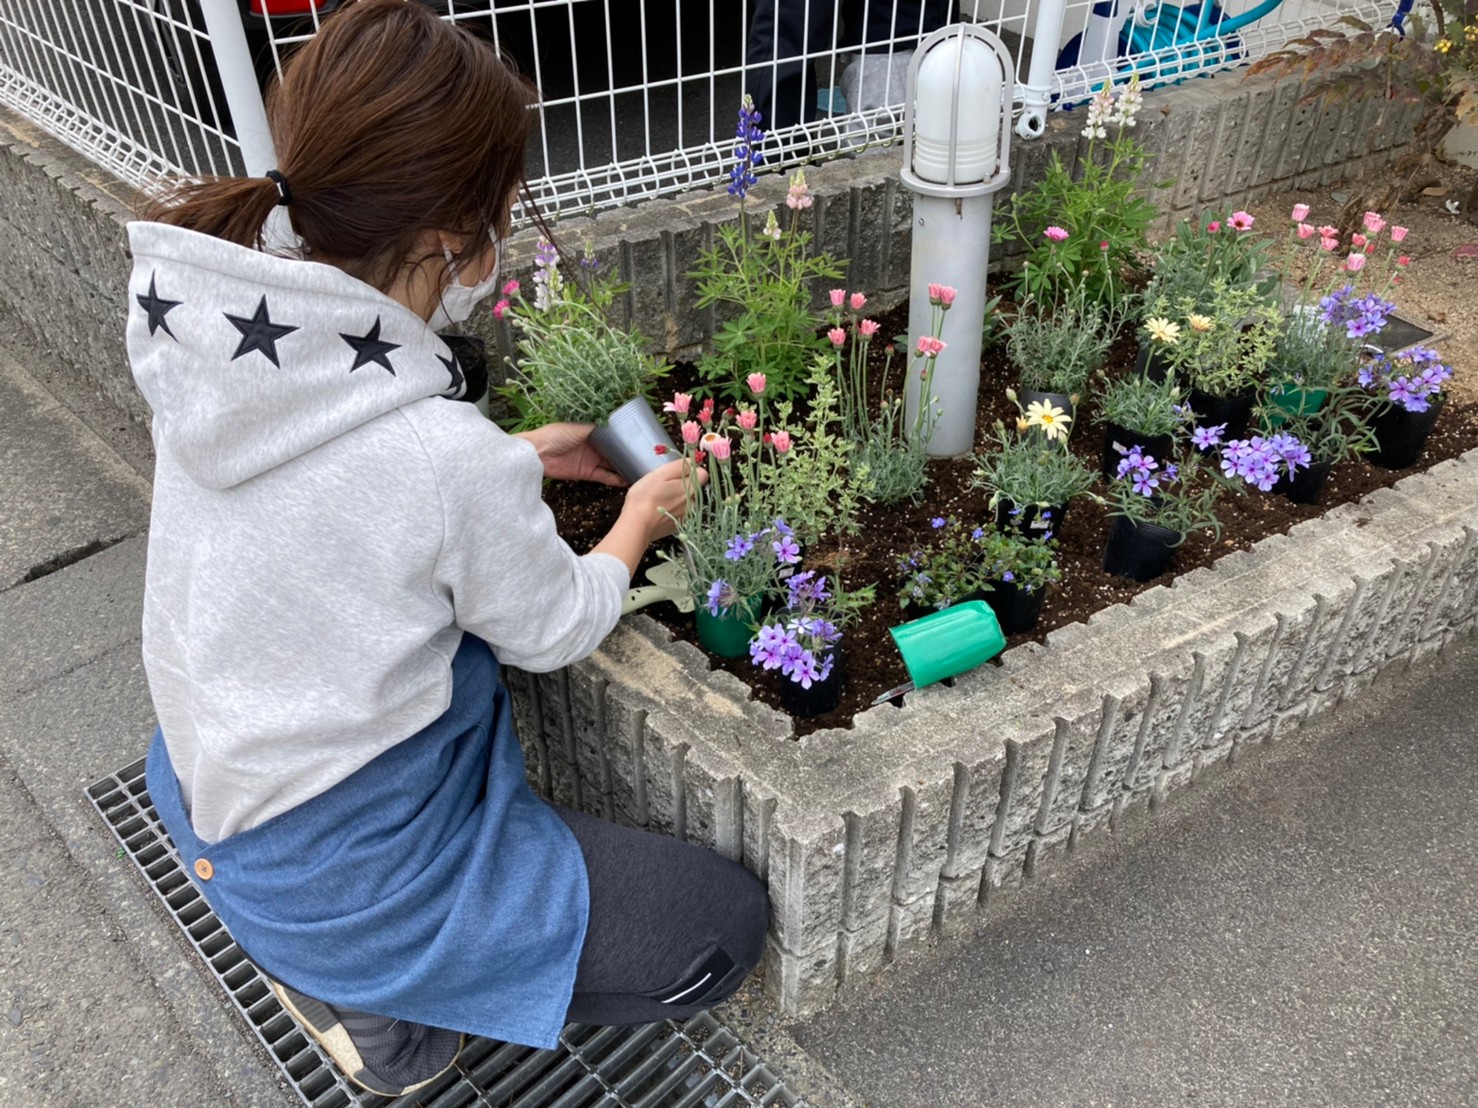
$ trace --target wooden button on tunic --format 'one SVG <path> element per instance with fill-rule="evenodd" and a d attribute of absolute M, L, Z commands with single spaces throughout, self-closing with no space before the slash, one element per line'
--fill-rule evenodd
<path fill-rule="evenodd" d="M 202 880 L 209 881 L 213 875 L 213 866 L 211 862 L 204 858 L 199 858 L 194 865 L 194 869 L 197 876 Z"/>

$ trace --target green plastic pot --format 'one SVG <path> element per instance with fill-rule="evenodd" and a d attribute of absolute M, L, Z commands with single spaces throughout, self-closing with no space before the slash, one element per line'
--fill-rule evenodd
<path fill-rule="evenodd" d="M 720 608 L 718 615 L 711 614 L 706 607 L 700 606 L 695 610 L 696 627 L 700 645 L 716 656 L 726 658 L 738 658 L 746 655 L 754 633 L 749 626 L 758 619 L 759 597 L 725 608 Z"/>
<path fill-rule="evenodd" d="M 1004 650 L 1006 640 L 994 613 L 984 601 L 972 600 L 963 602 L 889 629 L 915 687 L 920 688 L 973 669 Z"/>
<path fill-rule="evenodd" d="M 1319 411 L 1327 401 L 1329 394 L 1327 390 L 1290 387 L 1286 386 L 1280 390 L 1270 390 L 1267 397 L 1271 404 L 1280 411 L 1269 413 L 1265 420 L 1269 428 L 1274 428 L 1281 426 L 1289 415 L 1299 416 L 1312 414 Z"/>

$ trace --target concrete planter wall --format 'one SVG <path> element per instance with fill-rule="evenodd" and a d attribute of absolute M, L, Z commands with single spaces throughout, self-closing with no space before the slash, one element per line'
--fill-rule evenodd
<path fill-rule="evenodd" d="M 1478 451 L 1240 552 L 1050 635 L 1045 646 L 1028 644 L 956 682 L 908 695 L 906 706 L 871 708 L 848 730 L 829 730 L 794 741 L 788 718 L 748 699 L 748 688 L 645 616 L 628 617 L 593 657 L 558 674 L 509 674 L 535 784 L 561 802 L 718 849 L 766 878 L 773 907 L 765 984 L 785 1013 L 802 1014 L 825 1004 L 838 985 L 905 953 L 934 931 L 967 926 L 978 905 L 1041 873 L 1082 838 L 1183 788 L 1226 758 L 1248 754 L 1370 683 L 1380 670 L 1422 657 L 1471 627 L 1478 602 Z"/>

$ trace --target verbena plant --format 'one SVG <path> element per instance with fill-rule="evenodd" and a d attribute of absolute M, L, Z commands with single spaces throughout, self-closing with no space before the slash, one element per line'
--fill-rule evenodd
<path fill-rule="evenodd" d="M 1059 304 L 1080 280 L 1085 284 L 1090 299 L 1110 307 L 1119 304 L 1130 290 L 1129 280 L 1142 269 L 1141 255 L 1147 248 L 1147 230 L 1157 214 L 1153 205 L 1142 193 L 1146 150 L 1130 135 L 1143 100 L 1136 77 L 1115 93 L 1107 81 L 1087 106 L 1083 135 L 1090 141 L 1076 162 L 1076 176 L 1054 151 L 1044 177 L 1006 203 L 996 223 L 994 237 L 998 243 L 1016 239 L 1027 245 L 1028 254 L 1020 270 L 1009 281 L 1015 299 Z"/>
<path fill-rule="evenodd" d="M 541 239 L 536 261 L 534 302 L 525 301 L 512 281 L 503 289 L 509 297 L 498 304 L 519 334 L 514 372 L 500 392 L 517 413 L 511 429 L 526 430 L 560 421 L 603 424 L 614 410 L 635 397 L 649 397 L 657 380 L 668 372 L 671 366 L 647 353 L 643 336 L 612 324 L 607 313 L 621 286 L 603 277 L 588 252 L 581 266 L 582 282 L 566 282 L 560 272 L 558 250 Z"/>
<path fill-rule="evenodd" d="M 746 206 L 747 191 L 756 179 L 752 168 L 759 164 L 760 116 L 747 95 L 740 109 L 735 158 L 728 190 L 740 202 L 738 223 L 719 226 L 715 246 L 703 252 L 691 276 L 697 280 L 700 308 L 726 304 L 737 314 L 720 325 L 713 339 L 713 351 L 698 360 L 698 373 L 732 399 L 743 395 L 743 381 L 752 373 L 765 373 L 776 399 L 794 399 L 802 394 L 812 356 L 826 344 L 817 333 L 820 319 L 811 306 L 812 286 L 817 280 L 841 277 L 842 269 L 828 253 L 811 254 L 811 235 L 799 229 L 800 213 L 811 206 L 803 171 L 793 176 L 787 199 L 789 219 L 783 228 L 772 210 L 761 227 L 754 227 Z"/>

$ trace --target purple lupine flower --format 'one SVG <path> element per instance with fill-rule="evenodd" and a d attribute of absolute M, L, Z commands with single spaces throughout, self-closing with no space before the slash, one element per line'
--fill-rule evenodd
<path fill-rule="evenodd" d="M 763 157 L 758 147 L 766 135 L 760 128 L 761 114 L 754 106 L 752 97 L 746 94 L 739 109 L 736 133 L 736 143 L 733 151 L 734 163 L 729 173 L 730 183 L 727 187 L 728 193 L 741 200 L 745 199 L 749 188 L 758 182 L 753 171 L 754 167 L 763 163 Z"/>

